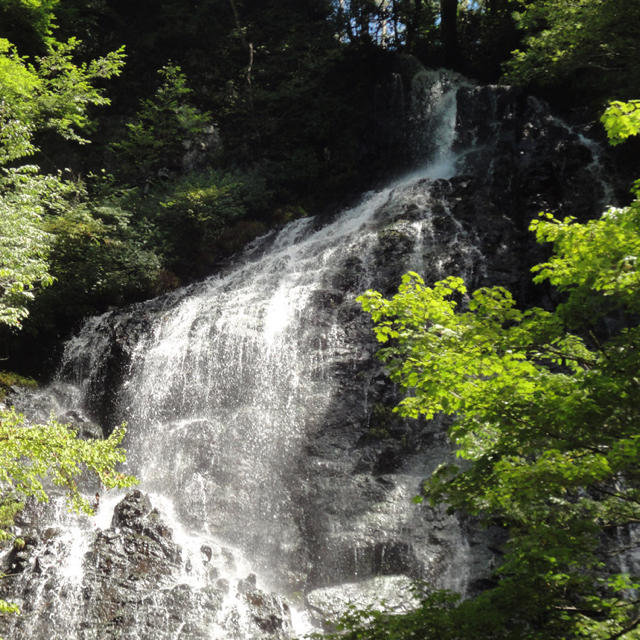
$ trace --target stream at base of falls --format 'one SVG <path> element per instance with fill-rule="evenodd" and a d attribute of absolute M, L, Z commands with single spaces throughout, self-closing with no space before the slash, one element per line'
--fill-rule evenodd
<path fill-rule="evenodd" d="M 291 638 L 316 629 L 343 611 L 348 602 L 411 607 L 413 580 L 469 595 L 480 589 L 498 560 L 491 549 L 501 534 L 477 528 L 469 518 L 412 502 L 424 478 L 451 455 L 444 421 L 405 421 L 391 411 L 401 397 L 374 356 L 377 347 L 369 323 L 354 298 L 370 287 L 391 294 L 407 270 L 419 271 L 429 283 L 448 275 L 461 275 L 471 287 L 500 283 L 527 297 L 528 269 L 538 251 L 526 232 L 527 221 L 541 208 L 568 212 L 576 202 L 589 202 L 594 214 L 604 194 L 593 144 L 552 117 L 543 104 L 506 87 L 479 87 L 444 71 L 422 71 L 413 79 L 411 119 L 421 151 L 417 170 L 383 189 L 364 195 L 359 203 L 328 222 L 304 217 L 252 243 L 230 268 L 206 280 L 157 299 L 88 319 L 79 333 L 67 343 L 56 380 L 41 392 L 17 394 L 13 402 L 32 420 L 46 420 L 51 411 L 91 436 L 126 421 L 127 471 L 139 477 L 139 488 L 127 494 L 100 494 L 96 517 L 69 516 L 61 500 L 29 507 L 17 522 L 26 548 L 5 551 L 2 559 L 8 578 L 0 583 L 0 596 L 20 603 L 22 615 L 0 620 L 0 636 L 14 640 L 178 640 Z M 88 483 L 89 496 L 100 490 Z"/>

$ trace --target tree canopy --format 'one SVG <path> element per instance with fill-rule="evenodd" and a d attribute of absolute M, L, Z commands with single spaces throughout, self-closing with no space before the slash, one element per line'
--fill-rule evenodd
<path fill-rule="evenodd" d="M 86 440 L 79 437 L 76 430 L 51 418 L 47 424 L 39 425 L 26 424 L 23 416 L 10 409 L 0 409 L 0 546 L 8 541 L 19 547 L 23 542 L 10 530 L 15 515 L 24 508 L 26 499 L 34 499 L 41 502 L 49 502 L 49 485 L 61 486 L 66 492 L 69 508 L 92 515 L 91 505 L 81 491 L 77 483 L 81 475 L 87 471 L 95 475 L 105 489 L 129 487 L 136 482 L 135 478 L 118 472 L 115 468 L 125 460 L 125 452 L 120 446 L 125 433 L 124 425 L 118 428 L 106 439 Z M 0 614 L 20 612 L 16 605 L 0 599 Z"/>
<path fill-rule="evenodd" d="M 69 211 L 68 196 L 76 191 L 73 184 L 59 174 L 43 174 L 36 165 L 18 165 L 21 160 L 38 152 L 37 136 L 50 129 L 63 138 L 83 143 L 87 140 L 80 135 L 90 123 L 88 107 L 108 104 L 108 100 L 94 83 L 118 74 L 124 61 L 121 50 L 87 63 L 73 64 L 72 55 L 79 42 L 71 39 L 64 44 L 47 37 L 46 55 L 35 58 L 34 64 L 22 57 L 8 40 L 0 38 L 0 324 L 18 328 L 28 314 L 27 303 L 33 298 L 36 288 L 53 284 L 50 252 L 56 238 L 54 230 L 47 227 L 47 218 Z M 135 482 L 135 478 L 116 472 L 116 466 L 124 460 L 124 450 L 119 447 L 125 432 L 123 425 L 105 440 L 82 440 L 74 429 L 53 419 L 44 425 L 27 424 L 14 410 L 0 405 L 0 542 L 21 543 L 9 530 L 15 515 L 29 498 L 41 501 L 48 501 L 45 483 L 61 486 L 66 490 L 70 508 L 91 513 L 90 505 L 75 483 L 84 470 L 92 471 L 106 488 L 126 487 Z M 34 29 L 42 35 L 48 34 L 48 10 L 51 4 L 35 2 L 29 6 L 43 21 L 34 23 Z M 16 606 L 0 599 L 0 613 L 17 613 Z M 25 2 L 4 6 L 5 13 L 10 8 L 27 9 Z"/>
<path fill-rule="evenodd" d="M 611 0 L 525 0 L 518 3 L 515 19 L 524 36 L 524 41 L 507 62 L 505 78 L 510 82 L 541 87 L 563 88 L 564 93 L 573 92 L 573 99 L 584 99 L 587 95 L 591 101 L 601 101 L 616 95 L 624 99 L 635 98 L 639 92 L 640 75 L 637 65 L 637 44 L 640 37 L 640 5 L 637 1 Z"/>
<path fill-rule="evenodd" d="M 44 228 L 45 213 L 59 208 L 69 188 L 60 175 L 42 175 L 36 165 L 16 166 L 17 162 L 38 152 L 36 137 L 46 130 L 52 130 L 61 137 L 81 143 L 88 142 L 80 133 L 90 125 L 88 107 L 109 104 L 103 89 L 95 86 L 96 81 L 118 75 L 123 65 L 123 50 L 78 66 L 73 63 L 72 56 L 79 42 L 71 38 L 66 44 L 51 40 L 47 46 L 47 54 L 36 58 L 34 64 L 19 55 L 14 46 L 6 39 L 0 37 L 0 85 L 2 92 L 0 113 L 0 231 L 0 323 L 18 326 L 28 313 L 25 302 L 32 298 L 34 287 L 52 284 L 53 278 L 49 272 L 48 257 L 52 237 Z"/>

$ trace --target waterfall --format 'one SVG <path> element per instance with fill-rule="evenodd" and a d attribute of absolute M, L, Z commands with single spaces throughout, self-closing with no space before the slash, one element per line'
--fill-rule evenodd
<path fill-rule="evenodd" d="M 40 394 L 17 399 L 36 419 L 51 410 L 86 424 L 100 417 L 104 430 L 126 420 L 127 470 L 140 478 L 140 492 L 122 502 L 123 495 L 101 496 L 98 515 L 89 522 L 44 510 L 30 524 L 50 521 L 48 538 L 40 536 L 24 554 L 9 587 L 24 610 L 2 633 L 15 640 L 122 638 L 134 640 L 181 638 L 287 638 L 344 609 L 348 601 L 366 603 L 381 597 L 407 605 L 410 580 L 426 579 L 433 588 L 451 588 L 464 593 L 485 576 L 495 560 L 483 534 L 455 515 L 410 502 L 423 480 L 450 453 L 440 422 L 408 424 L 389 412 L 397 396 L 374 357 L 376 345 L 354 298 L 369 287 L 389 291 L 405 270 L 420 271 L 431 281 L 450 274 L 461 275 L 474 286 L 512 268 L 510 243 L 517 227 L 499 210 L 483 232 L 476 229 L 464 210 L 472 153 L 485 154 L 491 145 L 479 134 L 460 144 L 459 90 L 475 91 L 471 84 L 439 72 L 424 72 L 415 80 L 413 109 L 422 156 L 418 170 L 384 189 L 372 193 L 328 223 L 305 217 L 252 243 L 232 267 L 204 281 L 155 300 L 88 320 L 66 347 L 58 380 Z M 498 124 L 492 130 L 495 141 L 502 135 Z M 5 564 L 18 561 L 5 552 Z"/>

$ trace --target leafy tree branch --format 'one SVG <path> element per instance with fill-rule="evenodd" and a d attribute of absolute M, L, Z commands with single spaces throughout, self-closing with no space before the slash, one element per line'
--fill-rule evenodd
<path fill-rule="evenodd" d="M 640 361 L 640 328 L 634 320 L 640 311 L 640 199 L 636 188 L 634 201 L 626 207 L 610 208 L 599 219 L 580 224 L 570 217 L 560 221 L 545 212 L 530 224 L 539 242 L 553 244 L 551 259 L 533 268 L 534 282 L 549 282 L 564 294 L 564 301 L 551 311 L 535 308 L 520 310 L 509 292 L 500 286 L 468 292 L 461 278 L 449 277 L 429 287 L 417 273 L 406 273 L 396 295 L 389 299 L 372 290 L 359 298 L 364 310 L 371 315 L 382 358 L 392 379 L 409 391 L 396 410 L 404 416 L 432 418 L 441 412 L 456 417 L 449 433 L 464 464 L 442 464 L 425 483 L 423 497 L 504 526 L 509 534 L 495 586 L 460 604 L 432 593 L 415 613 L 404 615 L 363 612 L 342 621 L 348 638 L 409 637 L 417 630 L 423 638 L 636 638 L 638 623 L 638 602 L 628 595 L 638 588 L 638 577 L 620 571 L 610 559 L 607 535 L 637 525 L 640 518 L 637 460 L 640 456 L 640 411 L 636 402 Z M 617 143 L 638 132 L 635 102 L 613 103 L 602 118 L 611 140 Z M 602 333 L 602 320 L 619 313 L 630 320 L 616 333 Z M 599 341 L 585 340 L 596 332 L 603 336 Z"/>

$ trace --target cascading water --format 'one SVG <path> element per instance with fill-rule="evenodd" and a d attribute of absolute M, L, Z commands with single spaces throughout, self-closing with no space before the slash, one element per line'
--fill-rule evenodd
<path fill-rule="evenodd" d="M 355 296 L 368 288 L 389 289 L 406 269 L 420 271 L 432 280 L 454 273 L 477 285 L 497 271 L 509 271 L 507 240 L 517 235 L 508 224 L 477 234 L 461 209 L 471 178 L 454 175 L 461 168 L 470 173 L 469 149 L 456 142 L 458 79 L 426 71 L 415 82 L 427 104 L 424 145 L 431 159 L 417 173 L 365 198 L 325 227 L 312 218 L 298 220 L 251 246 L 233 269 L 163 298 L 89 320 L 66 348 L 59 380 L 41 395 L 21 399 L 25 409 L 50 408 L 82 422 L 85 414 L 127 424 L 128 470 L 139 477 L 141 490 L 114 508 L 122 496 L 102 497 L 97 518 L 90 523 L 39 513 L 37 523 L 51 519 L 50 531 L 22 554 L 6 553 L 5 564 L 14 563 L 15 577 L 7 583 L 24 610 L 3 633 L 16 640 L 123 638 L 138 640 L 173 638 L 287 638 L 307 625 L 295 611 L 306 606 L 316 620 L 341 611 L 348 599 L 362 602 L 381 597 L 406 601 L 410 579 L 425 579 L 435 588 L 449 587 L 463 592 L 486 575 L 493 559 L 480 535 L 456 517 L 411 502 L 423 478 L 449 454 L 439 424 L 409 426 L 388 413 L 396 398 L 373 356 L 375 347 L 366 321 L 358 311 Z M 495 252 L 488 270 L 482 246 Z M 479 135 L 472 139 L 485 152 L 490 145 Z M 496 141 L 502 134 L 498 123 L 493 130 Z"/>

